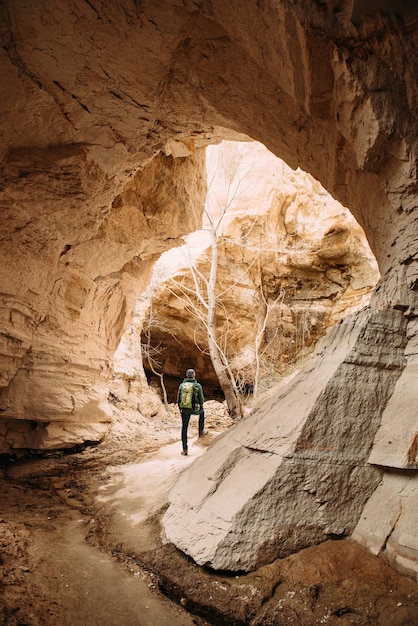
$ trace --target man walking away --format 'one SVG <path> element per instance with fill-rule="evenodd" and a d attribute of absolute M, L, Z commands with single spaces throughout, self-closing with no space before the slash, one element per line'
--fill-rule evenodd
<path fill-rule="evenodd" d="M 207 433 L 204 429 L 204 419 L 205 419 L 203 406 L 204 402 L 204 397 L 202 387 L 197 381 L 194 369 L 189 368 L 186 372 L 186 376 L 182 383 L 178 386 L 177 403 L 180 410 L 182 421 L 181 437 L 183 446 L 182 455 L 188 456 L 188 428 L 191 415 L 194 414 L 199 415 L 199 421 L 198 425 L 199 433 L 199 438 Z"/>

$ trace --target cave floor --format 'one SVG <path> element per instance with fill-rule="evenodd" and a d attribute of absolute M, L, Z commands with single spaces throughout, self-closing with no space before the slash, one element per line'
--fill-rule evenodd
<path fill-rule="evenodd" d="M 418 626 L 418 586 L 350 540 L 328 541 L 245 575 L 228 575 L 199 567 L 172 546 L 161 541 L 160 517 L 166 506 L 168 494 L 179 473 L 201 454 L 216 434 L 228 426 L 218 418 L 208 419 L 209 435 L 199 440 L 190 432 L 190 455 L 182 458 L 177 415 L 163 428 L 148 429 L 146 437 L 123 446 L 107 445 L 92 447 L 70 454 L 58 453 L 27 458 L 5 465 L 0 476 L 2 503 L 0 517 L 0 623 L 12 626 L 95 626 L 181 626 L 213 624 L 264 626 L 286 624 L 303 626 L 321 624 L 337 625 Z"/>

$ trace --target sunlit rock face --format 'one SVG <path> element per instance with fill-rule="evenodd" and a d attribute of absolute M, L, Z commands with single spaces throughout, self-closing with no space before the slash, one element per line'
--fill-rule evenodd
<path fill-rule="evenodd" d="M 262 551 L 263 532 L 252 538 L 246 525 L 246 500 L 229 497 L 244 484 L 272 494 L 279 503 L 283 487 L 301 503 L 305 487 L 322 493 L 303 509 L 303 539 L 293 524 L 293 547 L 319 540 L 328 532 L 350 533 L 358 522 L 357 537 L 377 552 L 382 551 L 400 568 L 417 572 L 416 534 L 409 532 L 416 512 L 413 496 L 416 472 L 417 272 L 417 52 L 418 22 L 415 2 L 386 0 L 371 3 L 300 0 L 233 1 L 215 0 L 198 5 L 191 0 L 134 3 L 129 0 L 100 4 L 78 0 L 41 0 L 35 3 L 7 0 L 2 3 L 1 104 L 2 368 L 2 448 L 58 445 L 102 436 L 108 416 L 103 403 L 109 374 L 108 361 L 129 321 L 133 303 L 155 255 L 177 242 L 171 223 L 181 222 L 183 233 L 196 229 L 196 220 L 182 201 L 169 204 L 169 235 L 155 234 L 155 245 L 148 246 L 149 228 L 161 204 L 149 216 L 144 200 L 144 232 L 134 234 L 127 224 L 114 231 L 113 218 L 124 213 L 125 192 L 138 172 L 147 186 L 146 167 L 154 155 L 184 159 L 197 148 L 233 131 L 254 138 L 290 165 L 311 173 L 362 225 L 379 266 L 381 280 L 368 311 L 333 328 L 345 338 L 335 360 L 332 339 L 322 347 L 327 376 L 306 370 L 297 397 L 305 403 L 297 412 L 286 408 L 280 395 L 259 412 L 261 434 L 242 434 L 249 422 L 221 440 L 205 456 L 205 473 L 197 478 L 206 482 L 211 538 L 211 552 L 202 552 L 196 541 L 200 505 L 176 491 L 166 521 L 168 536 L 196 559 L 227 569 L 236 567 L 241 534 L 254 540 L 242 561 L 247 565 L 279 555 L 285 538 L 267 532 L 270 548 Z M 328 414 L 334 425 L 332 446 L 314 445 L 310 438 L 325 420 L 322 406 L 331 389 L 342 388 L 350 404 Z M 289 475 L 289 463 L 300 448 L 315 451 L 314 458 L 297 460 L 310 475 L 310 485 Z M 348 433 L 362 433 L 361 452 L 348 463 L 338 453 Z M 278 424 L 292 413 L 296 421 L 286 447 L 275 426 L 269 435 L 269 418 Z M 286 527 L 287 510 L 264 506 L 266 520 L 274 516 L 274 528 Z M 318 516 L 330 501 L 342 524 L 325 526 Z M 187 516 L 188 545 L 169 523 L 170 515 L 183 529 L 182 516 Z M 365 513 L 387 501 L 387 517 L 376 519 Z M 240 460 L 239 484 L 229 470 L 232 459 Z M 92 424 L 95 431 L 74 436 L 72 431 Z M 195 484 L 194 466 L 181 480 Z M 332 487 L 328 501 L 321 491 L 326 480 Z M 326 458 L 329 463 L 329 480 L 320 473 Z M 401 482 L 391 480 L 386 458 Z M 363 412 L 374 417 L 364 430 Z M 323 405 L 331 407 L 342 397 L 334 390 L 334 402 Z M 353 370 L 353 376 L 341 375 L 338 369 Z M 167 203 L 180 191 L 176 183 Z M 341 478 L 332 486 L 334 469 Z M 356 476 L 367 474 L 371 480 L 356 480 Z M 357 488 L 341 488 L 353 480 Z M 318 507 L 310 525 L 306 519 Z"/>
<path fill-rule="evenodd" d="M 112 357 L 142 289 L 146 286 L 153 261 L 168 247 L 179 241 L 182 234 L 199 223 L 205 187 L 197 173 L 204 163 L 203 154 L 198 151 L 193 158 L 181 159 L 159 155 L 132 178 L 108 206 L 90 202 L 88 193 L 105 184 L 83 154 L 83 149 L 38 149 L 35 164 L 24 154 L 9 156 L 3 171 L 3 189 L 2 234 L 7 228 L 8 246 L 3 238 L 2 248 L 2 331 L 0 404 L 2 415 L 0 430 L 3 453 L 15 448 L 46 449 L 68 447 L 87 441 L 99 441 L 109 429 L 111 414 L 107 400 Z M 23 193 L 26 199 L 26 210 L 19 211 Z M 21 177 L 20 183 L 11 179 L 12 175 Z M 188 205 L 191 195 L 194 206 Z"/>
<path fill-rule="evenodd" d="M 367 305 L 378 278 L 377 267 L 362 230 L 347 210 L 330 196 L 312 177 L 299 170 L 293 170 L 258 143 L 224 142 L 206 149 L 208 190 L 202 229 L 189 236 L 185 245 L 165 253 L 155 267 L 149 291 L 150 302 L 142 341 L 144 345 L 150 337 L 157 370 L 164 373 L 167 390 L 173 402 L 179 381 L 190 364 L 194 367 L 209 396 L 219 385 L 208 354 L 207 333 L 204 323 L 206 312 L 198 297 L 208 300 L 207 285 L 201 277 L 209 278 L 212 255 L 210 219 L 220 220 L 216 233 L 218 259 L 216 288 L 217 302 L 217 336 L 241 389 L 267 388 L 285 367 L 310 351 L 317 340 L 341 318 Z"/>

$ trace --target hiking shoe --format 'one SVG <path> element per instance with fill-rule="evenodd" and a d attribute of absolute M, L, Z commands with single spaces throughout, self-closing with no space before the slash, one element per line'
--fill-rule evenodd
<path fill-rule="evenodd" d="M 202 430 L 204 431 L 199 431 L 199 435 L 197 436 L 201 437 L 206 436 L 204 435 L 208 434 L 208 430 Z"/>
<path fill-rule="evenodd" d="M 188 455 L 188 451 L 186 450 L 184 450 L 180 453 L 184 456 L 187 456 Z"/>

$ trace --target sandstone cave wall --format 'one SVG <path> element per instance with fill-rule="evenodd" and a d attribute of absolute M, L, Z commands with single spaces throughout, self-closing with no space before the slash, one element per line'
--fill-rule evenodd
<path fill-rule="evenodd" d="M 372 495 L 360 486 L 351 492 L 356 500 L 350 515 L 343 494 L 333 508 L 344 508 L 344 533 L 359 523 L 357 537 L 377 551 L 384 551 L 397 566 L 413 572 L 417 562 L 413 528 L 416 473 L 417 275 L 417 52 L 418 20 L 415 2 L 377 1 L 370 13 L 364 2 L 285 0 L 255 3 L 250 0 L 168 1 L 163 9 L 152 1 L 107 3 L 60 0 L 7 0 L 2 3 L 1 95 L 2 309 L 2 439 L 8 436 L 7 420 L 30 418 L 33 433 L 40 423 L 53 425 L 62 411 L 74 426 L 107 419 L 105 409 L 96 414 L 103 394 L 91 391 L 97 371 L 106 371 L 106 362 L 94 350 L 126 324 L 131 307 L 113 281 L 139 254 L 128 245 L 118 263 L 113 262 L 114 248 L 103 243 L 97 255 L 97 239 L 90 257 L 86 225 L 98 235 L 105 216 L 120 207 L 114 202 L 134 175 L 158 152 L 180 156 L 233 131 L 260 141 L 289 164 L 309 172 L 351 211 L 364 229 L 377 260 L 382 278 L 368 313 L 344 326 L 347 335 L 345 355 L 335 361 L 330 344 L 323 350 L 330 367 L 343 361 L 359 372 L 379 371 L 378 383 L 360 387 L 357 375 L 348 386 L 355 403 L 338 413 L 340 442 L 344 437 L 346 420 L 372 404 L 390 371 L 397 373 L 389 388 L 391 395 L 379 401 L 374 428 L 363 434 L 368 442 L 355 466 L 346 465 L 344 480 L 360 471 L 374 477 L 366 484 L 378 484 Z M 239 484 L 246 483 L 243 468 L 277 468 L 276 485 L 283 475 L 280 438 L 272 432 L 268 451 L 255 440 L 249 447 L 245 438 L 234 459 L 242 458 Z M 220 447 L 232 445 L 234 433 L 213 448 L 207 459 L 213 461 L 210 474 L 224 478 L 223 502 L 235 487 L 230 462 L 219 466 Z M 367 508 L 377 511 L 383 501 L 388 502 L 386 523 L 376 529 Z M 234 520 L 246 526 L 231 497 L 228 518 L 223 512 L 222 530 Z M 104 296 L 98 309 L 81 304 L 92 295 L 91 279 Z M 68 323 L 81 309 L 98 315 L 95 321 Z M 310 414 L 320 421 L 322 412 L 299 411 L 295 437 Z M 378 358 L 370 356 L 376 348 L 367 324 L 379 324 Z M 278 397 L 262 419 L 284 414 Z M 70 380 L 76 362 L 77 394 L 66 392 L 67 376 Z M 311 405 L 323 403 L 322 391 L 307 393 Z M 234 528 L 221 563 L 228 569 Z M 318 540 L 317 522 L 303 541 Z M 152 261 L 140 242 L 140 264 Z M 36 391 L 42 381 L 47 390 L 35 405 Z M 357 332 L 365 323 L 364 340 L 355 348 Z M 211 526 L 217 529 L 219 510 L 213 507 Z M 13 445 L 26 445 L 26 436 L 13 436 Z M 99 260 L 111 278 L 103 280 Z M 74 255 L 77 246 L 85 247 L 85 255 Z M 191 535 L 196 521 L 192 516 L 187 530 Z M 395 473 L 385 471 L 387 457 Z M 325 390 L 332 375 L 322 378 Z M 355 419 L 349 429 L 361 429 Z M 49 441 L 64 444 L 63 436 Z M 73 265 L 64 266 L 67 254 Z M 69 428 L 65 438 L 74 440 Z M 199 551 L 187 546 L 193 556 Z"/>
<path fill-rule="evenodd" d="M 147 285 L 154 260 L 168 247 L 180 242 L 183 234 L 200 223 L 201 208 L 205 193 L 204 179 L 197 174 L 204 164 L 204 152 L 199 150 L 192 158 L 175 160 L 172 156 L 158 155 L 126 184 L 112 202 L 101 186 L 108 192 L 105 179 L 95 179 L 96 169 L 89 173 L 89 163 L 81 149 L 57 150 L 46 149 L 38 152 L 36 165 L 28 161 L 28 155 L 11 156 L 4 167 L 2 196 L 4 207 L 1 218 L 4 239 L 0 252 L 2 259 L 2 330 L 0 403 L 2 416 L 0 423 L 1 450 L 4 454 L 20 448 L 44 449 L 69 447 L 87 441 L 100 441 L 108 431 L 111 420 L 108 393 L 113 354 L 132 316 L 138 296 Z M 24 200 L 25 209 L 18 210 Z"/>

